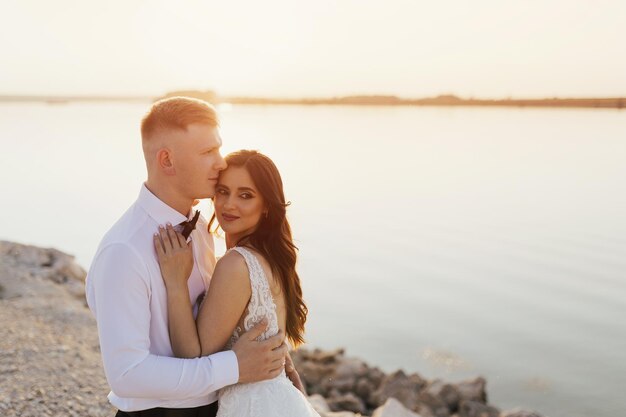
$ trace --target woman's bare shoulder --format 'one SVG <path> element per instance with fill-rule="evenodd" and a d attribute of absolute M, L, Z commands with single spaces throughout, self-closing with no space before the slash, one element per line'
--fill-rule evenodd
<path fill-rule="evenodd" d="M 222 280 L 226 280 L 230 282 L 235 281 L 246 283 L 249 281 L 248 274 L 249 276 L 248 268 L 245 260 L 241 254 L 234 250 L 230 250 L 225 255 L 220 258 L 216 264 L 212 279 Z"/>

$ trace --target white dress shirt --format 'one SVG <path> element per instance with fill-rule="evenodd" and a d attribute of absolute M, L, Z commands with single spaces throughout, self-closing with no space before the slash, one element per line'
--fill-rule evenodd
<path fill-rule="evenodd" d="M 239 373 L 237 358 L 233 351 L 220 352 L 206 357 L 187 359 L 174 358 L 168 330 L 167 295 L 153 245 L 153 236 L 159 226 L 168 223 L 175 225 L 188 219 L 161 201 L 143 185 L 137 200 L 108 232 L 100 243 L 86 279 L 86 294 L 88 305 L 96 318 L 105 373 L 111 389 L 108 400 L 121 411 L 138 411 L 157 407 L 184 408 L 207 405 L 217 400 L 217 389 L 237 382 Z M 213 237 L 208 233 L 207 221 L 201 216 L 191 236 L 194 255 L 194 268 L 188 283 L 192 304 L 206 291 L 215 265 Z"/>

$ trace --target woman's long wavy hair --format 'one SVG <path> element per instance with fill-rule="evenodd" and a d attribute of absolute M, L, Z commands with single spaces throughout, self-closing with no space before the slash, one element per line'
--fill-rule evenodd
<path fill-rule="evenodd" d="M 278 275 L 286 306 L 286 335 L 295 347 L 304 342 L 304 327 L 308 311 L 303 299 L 299 276 L 296 271 L 297 249 L 293 242 L 290 226 L 286 217 L 286 209 L 290 202 L 285 202 L 282 179 L 276 166 L 268 157 L 254 150 L 241 150 L 229 154 L 225 157 L 228 167 L 244 167 L 248 172 L 264 201 L 267 215 L 263 214 L 255 230 L 250 234 L 241 238 L 234 246 L 250 246 L 256 250 L 265 257 L 271 266 L 273 274 Z M 217 217 L 214 213 L 208 225 L 210 230 Z"/>

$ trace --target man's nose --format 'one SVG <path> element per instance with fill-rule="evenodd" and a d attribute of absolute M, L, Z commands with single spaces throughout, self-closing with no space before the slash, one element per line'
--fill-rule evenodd
<path fill-rule="evenodd" d="M 227 168 L 227 164 L 221 153 L 218 153 L 219 157 L 219 159 L 217 160 L 215 168 L 220 171 L 225 169 Z"/>

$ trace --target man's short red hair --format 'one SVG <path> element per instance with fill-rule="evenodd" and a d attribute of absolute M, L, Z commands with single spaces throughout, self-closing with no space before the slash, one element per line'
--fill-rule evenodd
<path fill-rule="evenodd" d="M 220 126 L 215 108 L 210 104 L 202 100 L 186 97 L 171 97 L 155 102 L 148 113 L 143 117 L 141 125 L 141 133 L 143 142 L 147 140 L 156 132 L 169 129 L 186 129 L 189 125 L 194 123 L 205 124 L 215 127 Z"/>

